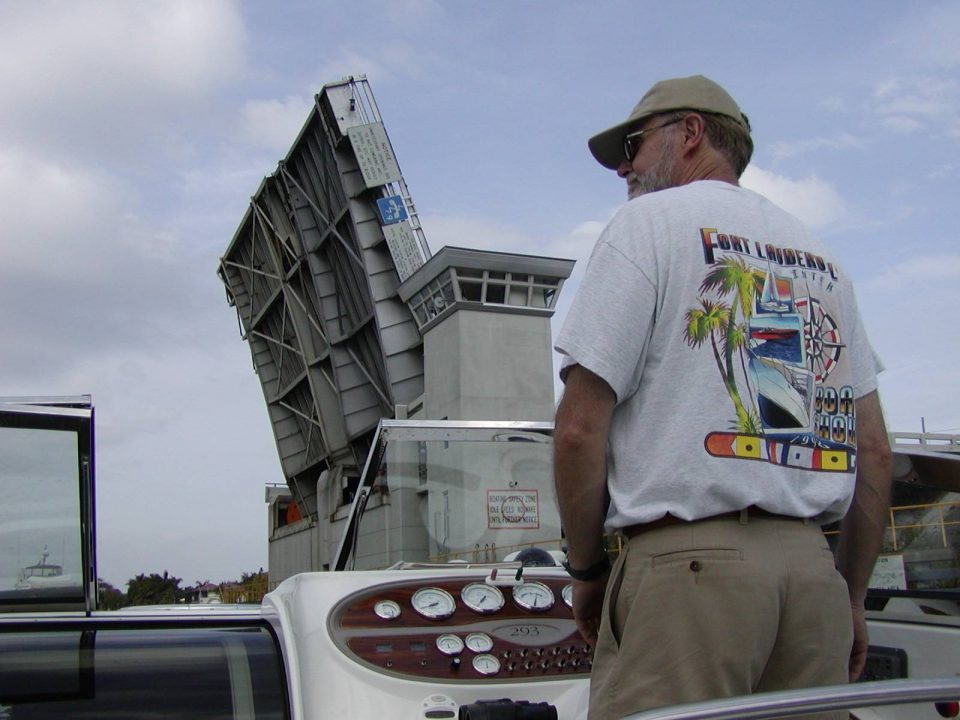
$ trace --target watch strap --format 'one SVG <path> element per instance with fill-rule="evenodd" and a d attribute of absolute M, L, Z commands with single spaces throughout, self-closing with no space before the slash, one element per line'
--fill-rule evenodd
<path fill-rule="evenodd" d="M 611 565 L 608 555 L 604 555 L 602 559 L 588 568 L 580 570 L 574 568 L 567 562 L 562 563 L 563 567 L 574 580 L 586 582 L 594 580 L 605 574 L 610 569 Z"/>

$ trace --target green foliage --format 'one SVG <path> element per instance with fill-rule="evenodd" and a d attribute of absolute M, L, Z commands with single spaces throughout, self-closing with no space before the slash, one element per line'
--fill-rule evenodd
<path fill-rule="evenodd" d="M 162 576 L 152 572 L 149 576 L 141 574 L 128 581 L 128 588 L 126 596 L 126 606 L 173 604 L 183 599 L 185 594 L 184 590 L 180 587 L 181 579 L 169 575 L 165 570 Z"/>
<path fill-rule="evenodd" d="M 104 610 L 118 610 L 126 604 L 126 599 L 124 593 L 105 581 L 101 579 L 98 581 L 99 589 L 98 608 Z"/>
<path fill-rule="evenodd" d="M 252 581 L 259 581 L 266 575 L 266 571 L 261 567 L 258 571 L 250 573 L 245 572 L 241 574 L 241 578 L 238 584 L 246 584 Z"/>

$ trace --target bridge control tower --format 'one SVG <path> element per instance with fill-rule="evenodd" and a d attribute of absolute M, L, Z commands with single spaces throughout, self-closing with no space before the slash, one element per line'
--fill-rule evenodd
<path fill-rule="evenodd" d="M 574 261 L 449 247 L 432 256 L 368 83 L 362 75 L 324 86 L 290 151 L 258 188 L 217 270 L 250 349 L 275 436 L 285 482 L 266 490 L 270 509 L 270 585 L 297 572 L 327 569 L 345 528 L 349 505 L 378 423 L 383 418 L 474 420 L 551 420 L 554 408 L 550 319 Z"/>

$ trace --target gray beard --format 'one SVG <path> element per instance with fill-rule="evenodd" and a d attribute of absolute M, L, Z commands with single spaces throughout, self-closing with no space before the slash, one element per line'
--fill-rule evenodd
<path fill-rule="evenodd" d="M 670 149 L 665 137 L 660 144 L 660 154 L 655 165 L 641 175 L 631 173 L 632 184 L 628 186 L 628 200 L 650 193 L 673 187 L 672 177 L 675 163 L 670 153 Z"/>
<path fill-rule="evenodd" d="M 672 187 L 672 182 L 669 178 L 667 173 L 662 172 L 661 169 L 656 168 L 648 171 L 642 175 L 633 175 L 634 183 L 629 187 L 628 198 L 633 199 L 640 196 Z"/>

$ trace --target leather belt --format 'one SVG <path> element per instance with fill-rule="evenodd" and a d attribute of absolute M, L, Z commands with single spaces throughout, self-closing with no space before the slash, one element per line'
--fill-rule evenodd
<path fill-rule="evenodd" d="M 647 523 L 642 523 L 629 526 L 619 529 L 627 538 L 632 538 L 637 535 L 651 531 L 671 526 L 682 525 L 718 519 L 737 519 L 745 522 L 751 517 L 799 521 L 804 521 L 804 518 L 779 514 L 770 512 L 756 506 L 750 506 L 742 510 L 723 513 L 691 521 L 686 520 L 667 514 L 660 518 Z"/>

